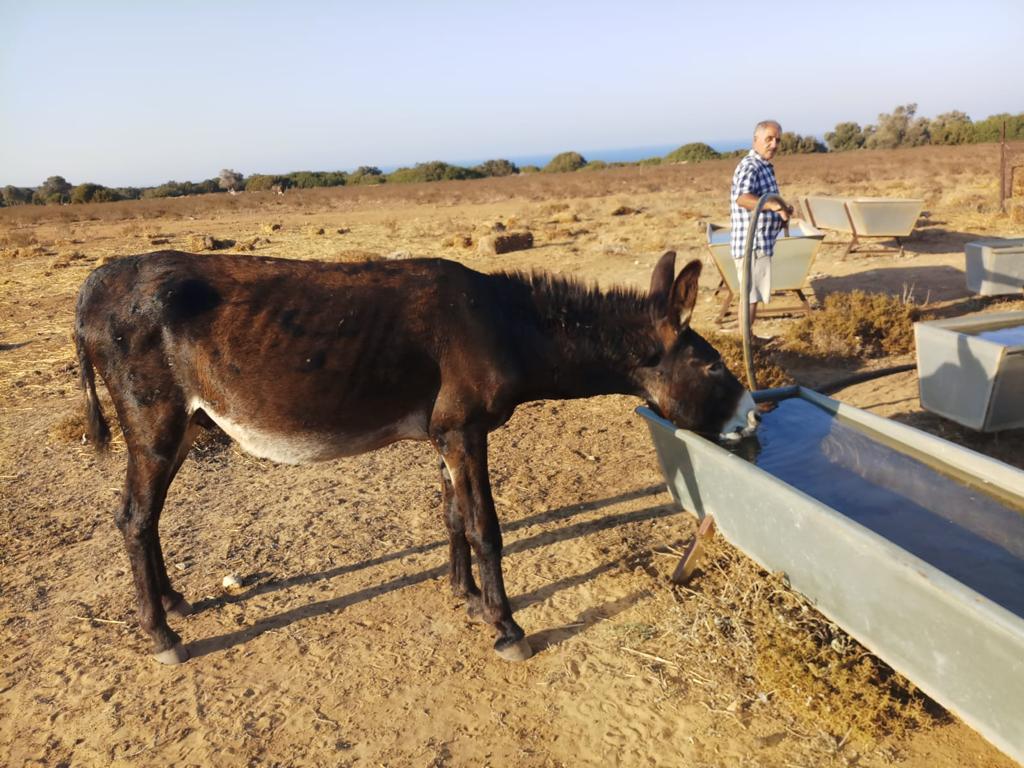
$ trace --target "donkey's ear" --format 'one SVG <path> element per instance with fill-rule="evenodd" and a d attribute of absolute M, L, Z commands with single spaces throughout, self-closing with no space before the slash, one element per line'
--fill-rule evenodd
<path fill-rule="evenodd" d="M 680 333 L 688 327 L 698 295 L 698 280 L 702 266 L 700 260 L 694 260 L 687 264 L 673 282 L 675 252 L 670 251 L 663 255 L 654 271 L 650 293 L 652 320 L 656 331 L 665 349 L 669 349 L 675 342 Z"/>
<path fill-rule="evenodd" d="M 653 271 L 649 293 L 650 308 L 652 321 L 656 326 L 667 314 L 673 282 L 675 259 L 676 255 L 675 251 L 668 251 L 662 255 Z"/>
<path fill-rule="evenodd" d="M 676 279 L 673 287 L 669 311 L 669 315 L 678 319 L 678 331 L 685 330 L 689 325 L 698 296 L 698 282 L 702 267 L 702 263 L 698 260 L 692 260 L 685 266 Z"/>

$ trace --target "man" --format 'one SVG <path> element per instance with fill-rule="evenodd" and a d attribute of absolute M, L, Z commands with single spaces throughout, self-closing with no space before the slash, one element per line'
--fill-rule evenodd
<path fill-rule="evenodd" d="M 738 275 L 742 268 L 743 253 L 753 211 L 762 195 L 779 191 L 771 161 L 779 148 L 782 130 L 779 122 L 768 120 L 756 124 L 752 149 L 741 161 L 734 172 L 731 191 L 731 254 L 735 261 Z M 784 223 L 788 222 L 794 209 L 781 200 L 771 200 L 766 202 L 758 218 L 753 244 L 750 293 L 750 312 L 749 317 L 751 328 L 756 316 L 757 302 L 769 302 L 771 290 L 771 260 L 776 239 Z"/>

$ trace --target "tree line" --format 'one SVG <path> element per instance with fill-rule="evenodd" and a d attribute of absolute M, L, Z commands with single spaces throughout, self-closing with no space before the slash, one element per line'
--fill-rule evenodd
<path fill-rule="evenodd" d="M 682 145 L 665 156 L 648 158 L 633 162 L 587 161 L 580 153 L 572 151 L 558 154 L 543 168 L 530 165 L 519 167 L 507 159 L 492 159 L 470 168 L 434 161 L 403 167 L 386 174 L 375 166 L 362 166 L 353 171 L 298 171 L 282 175 L 254 174 L 246 177 L 232 169 L 223 169 L 217 177 L 198 182 L 169 181 L 154 187 L 108 187 L 90 182 L 73 185 L 60 175 L 51 176 L 36 188 L 8 185 L 0 188 L 0 206 L 83 203 L 184 196 L 219 192 L 262 191 L 284 191 L 291 188 L 304 188 L 487 178 L 537 172 L 566 172 L 632 165 L 653 165 L 685 162 L 690 163 L 744 155 L 747 149 L 721 153 L 701 141 Z M 891 113 L 879 114 L 877 124 L 862 126 L 855 122 L 841 122 L 824 135 L 824 143 L 815 137 L 786 132 L 781 135 L 780 155 L 907 147 L 998 142 L 1004 123 L 1007 140 L 1024 140 L 1024 114 L 1001 113 L 976 122 L 963 112 L 951 111 L 930 119 L 916 116 L 917 104 L 898 105 Z"/>

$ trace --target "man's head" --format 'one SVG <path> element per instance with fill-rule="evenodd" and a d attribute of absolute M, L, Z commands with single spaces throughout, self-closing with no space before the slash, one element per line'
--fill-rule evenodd
<path fill-rule="evenodd" d="M 769 161 L 774 157 L 780 145 L 782 130 L 778 122 L 771 120 L 765 120 L 757 124 L 754 131 L 753 148 L 762 158 Z"/>

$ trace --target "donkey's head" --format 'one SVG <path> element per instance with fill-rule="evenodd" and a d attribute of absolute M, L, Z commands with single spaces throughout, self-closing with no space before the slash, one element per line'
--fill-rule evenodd
<path fill-rule="evenodd" d="M 643 373 L 648 403 L 663 416 L 677 426 L 727 441 L 734 441 L 753 432 L 757 423 L 757 413 L 752 397 L 724 364 L 718 351 L 690 327 L 689 323 L 698 295 L 698 280 L 701 270 L 701 261 L 690 261 L 674 280 L 675 252 L 669 251 L 662 256 L 653 272 L 649 300 L 653 330 L 660 345 L 660 354 Z"/>

